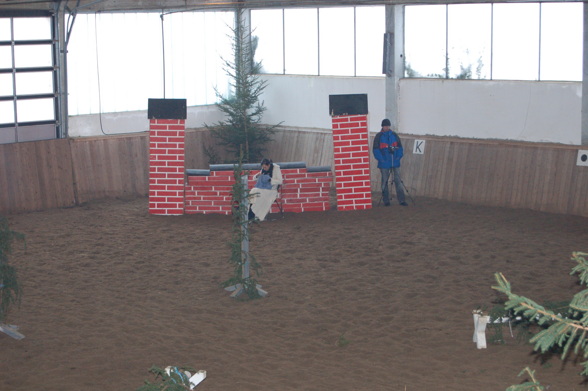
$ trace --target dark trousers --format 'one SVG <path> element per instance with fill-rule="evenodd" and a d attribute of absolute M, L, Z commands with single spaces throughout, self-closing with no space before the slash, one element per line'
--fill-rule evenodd
<path fill-rule="evenodd" d="M 380 168 L 382 183 L 381 181 L 382 197 L 385 205 L 389 205 L 390 201 L 388 183 L 391 173 L 393 176 L 393 180 L 394 182 L 397 199 L 400 204 L 405 202 L 405 194 L 402 186 L 402 182 L 400 174 L 400 167 L 395 167 L 390 169 Z"/>

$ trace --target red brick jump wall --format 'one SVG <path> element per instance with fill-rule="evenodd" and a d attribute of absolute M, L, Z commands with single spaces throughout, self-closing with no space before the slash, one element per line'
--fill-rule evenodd
<path fill-rule="evenodd" d="M 149 213 L 157 215 L 180 215 L 184 213 L 185 144 L 185 120 L 167 119 L 150 119 L 149 142 L 150 153 L 149 164 Z"/>
<path fill-rule="evenodd" d="M 281 199 L 284 212 L 326 211 L 330 209 L 330 190 L 333 177 L 331 171 L 311 172 L 306 168 L 282 169 L 283 182 L 281 194 Z M 212 213 L 231 214 L 232 197 L 231 193 L 234 182 L 234 174 L 233 170 L 217 171 L 211 170 L 209 175 L 188 175 L 185 191 L 185 214 Z M 255 181 L 251 176 L 260 170 L 252 170 L 248 180 L 249 189 L 253 188 Z M 274 204 L 270 212 L 275 213 L 279 212 L 278 206 Z"/>
<path fill-rule="evenodd" d="M 337 204 L 337 210 L 344 210 L 371 209 L 372 205 L 370 182 L 370 155 L 368 138 L 367 115 L 351 115 L 347 116 L 332 116 L 332 122 L 334 153 L 334 166 L 336 178 Z"/>

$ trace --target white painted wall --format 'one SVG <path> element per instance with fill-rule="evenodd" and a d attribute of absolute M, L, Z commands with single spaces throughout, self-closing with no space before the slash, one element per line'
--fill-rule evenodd
<path fill-rule="evenodd" d="M 103 113 L 101 116 L 97 114 L 76 116 L 71 116 L 68 118 L 69 124 L 69 137 L 82 137 L 104 135 L 111 135 L 144 132 L 149 131 L 149 123 L 147 111 L 132 111 L 131 112 Z M 211 125 L 223 119 L 222 115 L 215 105 L 188 107 L 187 111 L 186 128 L 198 128 L 203 127 L 205 123 Z"/>
<path fill-rule="evenodd" d="M 262 97 L 267 110 L 264 116 L 264 123 L 273 124 L 283 121 L 285 126 L 291 126 L 309 128 L 331 129 L 332 125 L 329 110 L 329 95 L 350 94 L 368 94 L 369 128 L 379 132 L 379 125 L 385 113 L 385 78 L 366 78 L 301 76 L 265 75 L 268 85 Z"/>
<path fill-rule="evenodd" d="M 399 127 L 402 134 L 452 136 L 485 139 L 499 139 L 535 142 L 550 142 L 575 145 L 581 145 L 581 112 L 582 90 L 581 82 L 486 81 L 467 80 L 404 79 L 400 81 Z"/>
<path fill-rule="evenodd" d="M 454 136 L 467 138 L 512 140 L 532 142 L 550 142 L 574 145 L 581 145 L 581 82 L 483 81 L 474 80 L 402 79 L 400 83 L 399 102 L 399 131 L 406 134 L 421 135 Z M 385 78 L 366 78 L 264 75 L 269 84 L 262 96 L 266 109 L 263 123 L 272 124 L 283 122 L 283 126 L 314 129 L 330 129 L 329 95 L 368 93 L 369 127 L 371 131 L 378 131 L 381 119 L 385 118 Z M 116 134 L 147 131 L 149 126 L 146 110 L 137 112 L 102 114 L 102 128 L 105 134 Z M 71 137 L 103 135 L 98 115 L 69 117 L 69 133 Z M 215 106 L 199 106 L 188 108 L 187 128 L 201 128 L 204 123 L 211 124 L 223 118 Z"/>

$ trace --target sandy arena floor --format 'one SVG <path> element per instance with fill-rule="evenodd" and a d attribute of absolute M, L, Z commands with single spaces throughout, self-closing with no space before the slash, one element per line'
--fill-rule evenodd
<path fill-rule="evenodd" d="M 455 391 L 502 390 L 523 380 L 516 375 L 527 365 L 537 370 L 538 378 L 553 391 L 587 390 L 578 360 L 561 361 L 557 355 L 543 356 L 533 353 L 532 346 L 507 338 L 506 343 L 478 350 L 472 340 L 473 329 L 472 310 L 479 306 L 492 306 L 504 298 L 491 289 L 496 271 L 504 272 L 516 291 L 540 302 L 566 300 L 581 289 L 577 277 L 568 275 L 574 265 L 570 258 L 572 251 L 588 251 L 588 218 L 477 206 L 423 198 L 410 207 L 375 207 L 367 211 L 288 213 L 284 218 L 252 227 L 251 251 L 265 269 L 258 279 L 270 296 L 259 300 L 242 302 L 231 298 L 218 284 L 233 276 L 228 260 L 232 217 L 223 215 L 149 216 L 146 199 L 95 201 L 81 207 L 9 216 L 12 229 L 26 234 L 26 250 L 17 242 L 11 261 L 17 267 L 24 290 L 22 305 L 11 313 L 7 323 L 15 324 L 26 337 L 20 342 L 0 333 L 0 391 L 133 391 L 150 378 L 150 366 L 186 365 L 207 371 L 207 379 L 195 389 L 199 391 L 253 390 L 258 391 L 305 390 L 328 391 L 384 390 L 413 391 L 448 390 Z"/>

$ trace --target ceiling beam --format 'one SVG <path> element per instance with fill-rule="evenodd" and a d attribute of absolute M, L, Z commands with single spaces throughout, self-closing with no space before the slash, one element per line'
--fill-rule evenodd
<path fill-rule="evenodd" d="M 445 3 L 450 4 L 481 3 L 518 3 L 541 2 L 583 2 L 579 0 L 471 0 L 467 1 L 461 0 L 447 0 L 443 1 L 435 0 L 78 0 L 0 0 L 0 17 L 3 10 L 54 10 L 59 3 L 70 9 L 81 13 L 137 11 L 207 10 L 232 9 L 240 5 L 250 8 L 316 7 L 323 6 L 383 5 L 391 5 L 404 4 L 408 5 Z"/>

